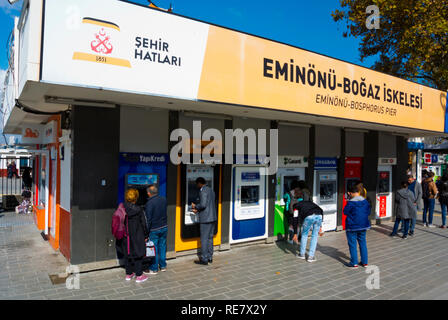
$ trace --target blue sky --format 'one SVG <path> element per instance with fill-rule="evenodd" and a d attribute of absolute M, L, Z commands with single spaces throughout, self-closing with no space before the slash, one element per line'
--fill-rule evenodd
<path fill-rule="evenodd" d="M 168 8 L 171 2 L 174 7 L 174 12 L 179 14 L 257 35 L 290 44 L 347 61 L 369 67 L 373 64 L 373 59 L 368 59 L 362 63 L 359 58 L 358 47 L 360 42 L 354 38 L 343 38 L 342 33 L 345 28 L 343 24 L 336 23 L 332 20 L 331 12 L 339 6 L 339 0 L 322 0 L 318 1 L 300 0 L 274 1 L 260 0 L 225 0 L 153 0 L 158 6 Z M 13 17 L 20 14 L 20 10 L 23 0 L 14 5 L 10 6 L 7 0 L 0 0 L 0 73 L 7 68 L 6 45 L 9 34 L 13 27 Z M 148 0 L 133 0 L 132 2 L 148 5 Z"/>

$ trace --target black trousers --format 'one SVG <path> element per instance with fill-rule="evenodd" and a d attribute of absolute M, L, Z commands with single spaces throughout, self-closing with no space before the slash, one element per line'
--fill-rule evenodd
<path fill-rule="evenodd" d="M 212 223 L 200 223 L 200 229 L 201 251 L 201 260 L 207 262 L 213 258 L 213 239 L 215 226 L 215 222 L 210 222 Z"/>
<path fill-rule="evenodd" d="M 126 260 L 125 266 L 127 275 L 132 275 L 130 274 L 135 273 L 137 277 L 142 275 L 143 271 L 142 270 L 142 266 L 143 258 L 131 258 L 127 257 Z"/>

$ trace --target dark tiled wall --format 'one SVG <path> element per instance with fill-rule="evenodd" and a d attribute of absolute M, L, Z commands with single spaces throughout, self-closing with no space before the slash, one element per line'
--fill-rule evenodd
<path fill-rule="evenodd" d="M 112 259 L 116 256 L 113 236 L 111 232 L 111 223 L 112 215 L 117 205 L 118 181 L 119 144 L 120 122 L 120 108 L 98 108 L 79 106 L 75 106 L 72 113 L 73 163 L 73 180 L 71 235 L 71 264 L 77 264 Z M 101 185 L 104 179 L 106 185 Z"/>

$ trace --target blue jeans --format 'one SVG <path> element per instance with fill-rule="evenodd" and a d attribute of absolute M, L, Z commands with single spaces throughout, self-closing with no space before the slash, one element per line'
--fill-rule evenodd
<path fill-rule="evenodd" d="M 152 260 L 150 267 L 151 271 L 157 272 L 159 268 L 166 268 L 166 243 L 167 233 L 168 227 L 163 228 L 155 231 L 150 232 L 149 238 L 154 244 L 156 252 L 156 256 Z"/>
<path fill-rule="evenodd" d="M 312 226 L 313 229 L 310 244 L 309 253 L 309 257 L 314 257 L 317 245 L 319 231 L 321 227 L 322 223 L 322 216 L 314 214 L 305 218 L 303 222 L 302 228 L 302 232 L 300 244 L 300 255 L 304 257 L 306 249 L 308 238 L 308 234 Z"/>
<path fill-rule="evenodd" d="M 411 220 L 412 219 L 402 219 L 398 217 L 397 217 L 395 221 L 394 228 L 393 227 L 392 235 L 396 235 L 401 221 L 402 223 L 403 232 L 403 236 L 407 236 L 408 235 L 409 227 Z"/>
<path fill-rule="evenodd" d="M 424 204 L 423 213 L 423 224 L 431 224 L 429 225 L 431 225 L 433 221 L 433 216 L 435 204 L 435 199 L 423 199 Z M 427 222 L 427 214 L 429 210 L 429 219 L 428 223 Z"/>
<path fill-rule="evenodd" d="M 410 220 L 410 223 L 409 232 L 413 234 L 415 229 L 416 222 L 416 218 L 414 218 Z"/>
<path fill-rule="evenodd" d="M 442 225 L 445 226 L 446 226 L 446 220 L 447 210 L 447 206 L 448 205 L 440 203 L 442 204 L 439 205 L 441 205 L 442 217 Z"/>
<path fill-rule="evenodd" d="M 361 264 L 368 264 L 368 255 L 366 239 L 366 229 L 361 231 L 346 231 L 346 233 L 350 254 L 351 256 L 350 265 L 358 265 L 358 261 L 357 242 L 359 245 L 361 257 Z"/>

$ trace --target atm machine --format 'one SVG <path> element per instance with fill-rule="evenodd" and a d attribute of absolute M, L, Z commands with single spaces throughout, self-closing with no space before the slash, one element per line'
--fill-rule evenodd
<path fill-rule="evenodd" d="M 392 201 L 392 166 L 388 165 L 379 165 L 378 168 L 377 190 L 376 213 L 376 219 L 388 218 L 392 217 L 392 208 L 393 210 Z"/>
<path fill-rule="evenodd" d="M 284 199 L 285 194 L 291 191 L 291 182 L 296 181 L 305 180 L 305 169 L 308 164 L 307 159 L 303 157 L 293 156 L 280 156 L 278 162 L 279 166 L 276 177 L 276 196 L 275 207 L 274 230 L 274 235 L 281 239 L 287 232 L 289 227 L 283 213 L 285 204 Z"/>
<path fill-rule="evenodd" d="M 148 200 L 147 189 L 150 185 L 155 184 L 159 189 L 159 175 L 156 173 L 147 174 L 145 173 L 129 173 L 125 175 L 125 191 L 131 188 L 139 190 L 139 197 L 137 201 L 136 205 L 140 206 L 144 206 Z"/>
<path fill-rule="evenodd" d="M 322 208 L 324 214 L 324 218 L 322 226 L 322 231 L 331 231 L 336 230 L 337 226 L 337 177 L 337 158 L 315 158 L 314 175 L 314 180 L 313 201 Z"/>
<path fill-rule="evenodd" d="M 145 206 L 148 197 L 147 192 L 147 187 L 152 184 L 155 184 L 159 190 L 159 194 L 166 197 L 167 166 L 168 164 L 169 158 L 168 154 L 127 153 L 120 153 L 119 163 L 118 186 L 118 203 L 124 202 L 124 197 L 125 193 L 129 188 L 133 188 L 139 190 L 139 197 L 136 205 Z"/>
<path fill-rule="evenodd" d="M 218 184 L 219 178 L 219 165 L 191 164 L 182 167 L 184 171 L 182 175 L 184 183 L 182 187 L 182 202 L 181 231 L 181 237 L 184 239 L 200 238 L 199 221 L 199 216 L 191 210 L 191 203 L 199 204 L 199 191 L 196 185 L 196 179 L 200 177 L 204 178 L 206 180 L 206 184 L 215 191 L 215 200 L 218 201 L 219 188 Z M 216 227 L 214 234 L 218 233 Z"/>
<path fill-rule="evenodd" d="M 234 243 L 267 238 L 267 225 L 268 221 L 267 216 L 267 182 L 268 176 L 264 174 L 266 171 L 266 166 L 256 165 L 237 165 L 233 167 L 232 182 L 232 202 L 230 226 L 230 243 Z"/>
<path fill-rule="evenodd" d="M 359 181 L 361 181 L 362 169 L 362 162 L 363 158 L 359 157 L 346 157 L 344 166 L 344 177 L 345 183 L 344 183 L 343 206 L 343 210 L 348 201 L 347 194 L 348 190 L 351 185 L 355 184 Z M 345 229 L 345 225 L 346 217 L 342 212 L 342 225 L 344 231 Z"/>

